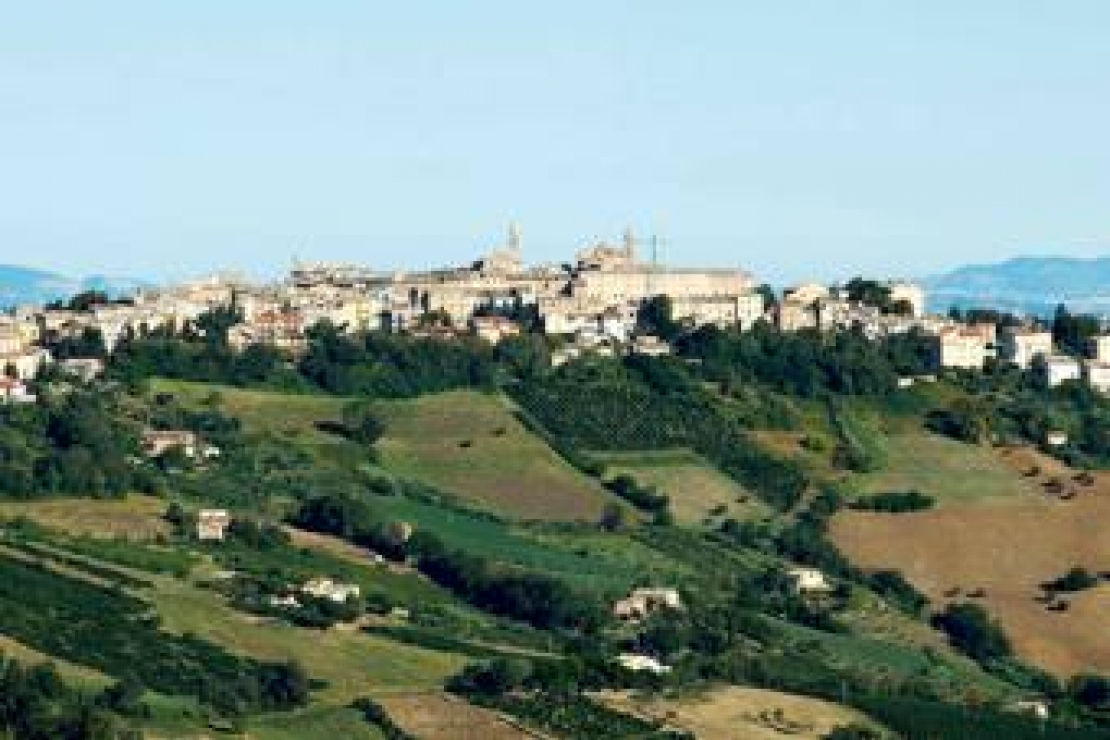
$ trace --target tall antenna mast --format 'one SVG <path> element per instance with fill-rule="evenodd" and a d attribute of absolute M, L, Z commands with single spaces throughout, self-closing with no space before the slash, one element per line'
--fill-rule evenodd
<path fill-rule="evenodd" d="M 655 274 L 659 268 L 658 252 L 660 244 L 662 240 L 656 235 L 652 235 L 650 240 L 651 250 L 651 262 L 646 271 L 645 288 L 645 293 L 648 298 L 654 297 L 653 286 L 654 288 L 653 279 Z"/>

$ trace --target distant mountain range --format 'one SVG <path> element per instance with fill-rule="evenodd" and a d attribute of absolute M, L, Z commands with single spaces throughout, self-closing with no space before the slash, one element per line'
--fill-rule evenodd
<path fill-rule="evenodd" d="M 72 278 L 46 271 L 14 265 L 0 265 L 0 308 L 6 308 L 18 305 L 32 303 L 37 304 L 68 297 L 80 292 L 90 290 L 97 290 L 105 292 L 112 296 L 125 295 L 143 287 L 149 287 L 149 283 L 134 279 L 103 276 L 91 276 L 83 278 Z"/>
<path fill-rule="evenodd" d="M 952 306 L 998 308 L 1027 314 L 1048 315 L 1061 303 L 1066 304 L 1071 311 L 1110 315 L 1110 257 L 1088 259 L 1059 257 L 1022 257 L 999 263 L 961 267 L 945 274 L 922 280 L 929 293 L 930 309 L 943 312 Z"/>

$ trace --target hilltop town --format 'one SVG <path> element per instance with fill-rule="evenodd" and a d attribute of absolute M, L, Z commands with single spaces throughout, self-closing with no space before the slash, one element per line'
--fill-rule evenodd
<path fill-rule="evenodd" d="M 573 262 L 557 265 L 526 266 L 520 229 L 513 225 L 503 246 L 495 247 L 468 265 L 425 271 L 378 272 L 367 266 L 297 262 L 284 280 L 268 284 L 253 283 L 237 276 L 217 275 L 175 286 L 140 291 L 117 301 L 93 294 L 83 300 L 17 308 L 0 317 L 0 364 L 8 369 L 4 395 L 13 400 L 20 396 L 19 381 L 27 381 L 52 360 L 51 345 L 93 332 L 109 353 L 123 338 L 183 329 L 214 308 L 234 306 L 238 318 L 228 335 L 228 344 L 240 351 L 252 345 L 267 345 L 295 355 L 305 350 L 309 331 L 323 321 L 348 333 L 378 330 L 445 339 L 471 333 L 493 344 L 524 331 L 539 331 L 556 341 L 550 360 L 556 365 L 583 354 L 666 353 L 670 350 L 661 338 L 637 330 L 638 317 L 649 300 L 664 297 L 672 320 L 689 329 L 706 325 L 747 330 L 761 321 L 782 331 L 858 331 L 871 340 L 915 331 L 925 336 L 934 368 L 980 369 L 994 359 L 1042 374 L 1051 387 L 1068 380 L 1082 380 L 1102 392 L 1110 391 L 1110 335 L 1091 336 L 1085 357 L 1070 356 L 1054 345 L 1051 331 L 1036 321 L 1000 323 L 971 314 L 966 318 L 927 314 L 925 289 L 911 282 L 855 280 L 841 287 L 807 283 L 776 292 L 742 269 L 664 266 L 644 259 L 642 246 L 629 228 L 617 243 L 597 242 L 578 251 Z M 98 357 L 75 357 L 71 351 L 63 366 L 82 375 L 97 373 Z"/>

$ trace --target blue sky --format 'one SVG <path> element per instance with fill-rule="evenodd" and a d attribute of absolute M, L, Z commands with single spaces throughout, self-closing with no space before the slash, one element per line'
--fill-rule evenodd
<path fill-rule="evenodd" d="M 560 261 L 587 239 L 618 234 L 627 225 L 664 237 L 666 262 L 743 266 L 776 281 L 857 273 L 913 275 L 1021 254 L 1108 254 L 1110 244 L 1110 3 L 1003 0 L 718 2 L 467 0 L 463 2 L 283 2 L 279 0 L 0 1 L 0 260 L 80 273 L 102 272 L 172 279 L 225 266 L 272 274 L 294 256 L 354 260 L 384 267 L 462 262 L 500 238 L 509 220 L 521 223 L 530 259 Z"/>

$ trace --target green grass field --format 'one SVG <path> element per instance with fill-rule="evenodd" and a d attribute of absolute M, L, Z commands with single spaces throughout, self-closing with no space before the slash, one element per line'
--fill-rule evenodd
<path fill-rule="evenodd" d="M 556 521 L 596 521 L 610 497 L 597 483 L 574 469 L 538 438 L 524 428 L 503 398 L 461 390 L 411 400 L 378 404 L 386 421 L 386 436 L 378 445 L 383 465 L 392 472 L 456 494 L 483 507 L 519 518 Z"/>
<path fill-rule="evenodd" d="M 377 637 L 339 630 L 313 631 L 266 621 L 234 610 L 217 594 L 186 583 L 163 578 L 151 596 L 162 618 L 163 628 L 176 633 L 190 633 L 219 644 L 231 651 L 266 660 L 297 660 L 312 677 L 326 681 L 328 685 L 317 697 L 327 704 L 344 704 L 358 697 L 374 693 L 435 688 L 448 676 L 458 671 L 466 661 L 462 657 L 429 651 Z"/>
<path fill-rule="evenodd" d="M 643 578 L 676 576 L 676 567 L 672 561 L 624 534 L 577 531 L 570 533 L 541 532 L 529 528 L 508 526 L 502 522 L 399 497 L 382 497 L 375 504 L 391 516 L 436 533 L 447 544 L 494 560 L 555 574 L 581 586 L 602 591 L 618 591 Z"/>
<path fill-rule="evenodd" d="M 722 473 L 695 453 L 685 450 L 631 453 L 590 453 L 590 457 L 606 465 L 606 476 L 630 475 L 642 485 L 653 486 L 670 498 L 670 511 L 679 523 L 697 525 L 705 523 L 708 517 L 717 521 L 722 518 L 751 519 L 770 515 L 770 509 L 738 483 Z"/>
<path fill-rule="evenodd" d="M 384 737 L 378 729 L 365 721 L 360 712 L 354 709 L 341 707 L 315 707 L 294 713 L 267 716 L 251 722 L 249 728 L 250 737 L 255 740 L 377 740 Z"/>
<path fill-rule="evenodd" d="M 881 471 L 855 476 L 860 492 L 868 494 L 896 491 L 917 490 L 935 498 L 939 504 L 962 503 L 1009 498 L 1019 501 L 1040 495 L 1037 487 L 1007 465 L 990 449 L 962 443 L 923 431 L 902 431 L 888 437 L 885 466 Z"/>

